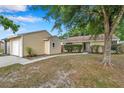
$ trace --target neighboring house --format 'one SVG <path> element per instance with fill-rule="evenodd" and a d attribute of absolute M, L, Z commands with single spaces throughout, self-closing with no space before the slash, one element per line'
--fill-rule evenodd
<path fill-rule="evenodd" d="M 4 43 L 5 49 L 5 54 L 16 55 L 14 56 L 24 57 L 28 55 L 27 51 L 26 53 L 26 48 L 28 47 L 32 48 L 34 54 L 38 55 L 47 54 L 54 54 L 61 53 L 61 46 L 60 42 L 61 43 L 58 37 L 50 35 L 46 30 L 41 30 L 43 31 L 37 31 L 28 33 L 20 34 L 13 36 L 12 36 L 8 38 L 4 39 L 5 45 Z"/>
<path fill-rule="evenodd" d="M 120 44 L 124 45 L 124 41 L 119 41 L 118 44 Z"/>
<path fill-rule="evenodd" d="M 3 45 L 4 45 L 3 41 L 0 41 L 0 49 L 3 49 Z"/>
<path fill-rule="evenodd" d="M 63 45 L 69 45 L 67 44 L 71 45 L 75 45 L 73 44 L 79 45 L 77 44 L 82 45 L 82 52 L 91 52 L 91 47 L 95 45 L 102 46 L 99 48 L 99 52 L 103 52 L 104 42 L 104 34 L 102 34 L 100 35 L 95 38 L 91 37 L 91 35 L 85 36 L 80 36 L 70 37 L 66 39 L 63 40 Z M 114 34 L 112 37 L 112 44 L 117 44 L 119 42 L 119 38 L 117 38 Z M 64 49 L 63 51 L 65 51 Z"/>
<path fill-rule="evenodd" d="M 4 48 L 4 44 L 3 41 L 0 41 L 0 55 L 3 54 L 4 50 L 3 52 Z"/>

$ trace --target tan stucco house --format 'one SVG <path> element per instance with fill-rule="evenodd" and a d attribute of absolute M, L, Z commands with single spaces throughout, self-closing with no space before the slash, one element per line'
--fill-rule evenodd
<path fill-rule="evenodd" d="M 97 38 L 90 36 L 92 35 L 83 36 L 79 36 L 69 37 L 63 40 L 62 45 L 62 46 L 67 45 L 76 45 L 74 44 L 79 45 L 77 44 L 82 45 L 82 52 L 91 52 L 91 47 L 95 45 L 96 45 L 100 46 L 98 50 L 100 50 L 98 51 L 102 53 L 104 48 L 104 34 L 101 34 L 96 37 Z M 112 37 L 112 44 L 117 44 L 118 43 L 120 39 L 114 35 Z M 63 46 L 63 51 L 65 51 L 64 48 Z"/>
<path fill-rule="evenodd" d="M 8 54 L 17 56 L 22 57 L 24 57 L 28 55 L 26 51 L 27 46 L 28 47 L 32 48 L 34 54 L 39 55 L 48 54 L 46 55 L 52 54 L 56 54 L 61 53 L 61 46 L 59 38 L 57 36 L 53 36 L 45 30 L 41 30 L 43 31 L 37 31 L 28 33 L 20 34 L 9 37 L 5 39 L 4 38 L 5 44 L 4 43 L 5 47 L 5 53 Z"/>

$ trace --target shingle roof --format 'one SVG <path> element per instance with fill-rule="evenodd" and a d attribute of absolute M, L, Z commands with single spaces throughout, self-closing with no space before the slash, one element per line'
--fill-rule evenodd
<path fill-rule="evenodd" d="M 54 38 L 59 38 L 56 36 L 51 36 L 49 37 L 44 39 L 44 41 L 46 41 L 50 40 Z"/>
<path fill-rule="evenodd" d="M 95 40 L 98 41 L 104 41 L 104 34 L 100 34 L 102 35 L 99 35 L 95 38 L 90 35 L 86 36 L 80 36 L 70 37 L 64 40 L 65 43 L 75 43 L 86 42 L 90 42 Z M 114 34 L 112 37 L 112 40 L 118 40 L 120 38 L 117 38 Z"/>

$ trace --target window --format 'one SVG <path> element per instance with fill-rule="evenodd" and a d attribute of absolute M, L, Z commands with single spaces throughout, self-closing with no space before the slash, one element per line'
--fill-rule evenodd
<path fill-rule="evenodd" d="M 55 47 L 55 43 L 52 43 L 52 46 Z"/>

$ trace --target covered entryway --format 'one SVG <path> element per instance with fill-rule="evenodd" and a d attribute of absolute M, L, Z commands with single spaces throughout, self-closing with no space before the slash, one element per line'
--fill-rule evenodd
<path fill-rule="evenodd" d="M 48 40 L 49 41 L 45 40 L 45 54 L 50 54 L 50 41 Z"/>
<path fill-rule="evenodd" d="M 90 52 L 90 43 L 88 42 L 84 42 L 83 45 L 83 52 Z"/>
<path fill-rule="evenodd" d="M 51 37 L 47 38 L 49 39 L 44 39 L 45 43 L 45 54 L 57 54 L 61 53 L 61 44 L 60 40 L 57 36 L 53 36 Z"/>

